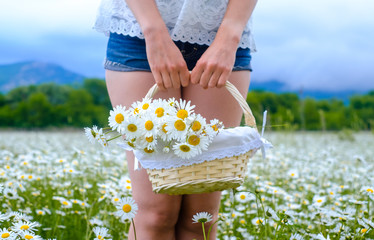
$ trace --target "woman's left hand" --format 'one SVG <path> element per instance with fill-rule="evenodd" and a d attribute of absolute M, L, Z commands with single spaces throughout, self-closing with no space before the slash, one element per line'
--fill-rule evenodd
<path fill-rule="evenodd" d="M 229 78 L 233 68 L 235 61 L 237 46 L 234 42 L 230 42 L 223 39 L 216 39 L 211 45 L 204 53 L 198 61 L 191 73 L 191 83 L 201 85 L 204 89 L 208 88 L 223 87 Z"/>

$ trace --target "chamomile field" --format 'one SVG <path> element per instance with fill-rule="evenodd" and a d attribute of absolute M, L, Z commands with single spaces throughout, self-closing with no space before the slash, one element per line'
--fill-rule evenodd
<path fill-rule="evenodd" d="M 317 132 L 267 132 L 265 136 L 275 147 L 267 151 L 266 159 L 262 158 L 260 151 L 252 158 L 248 166 L 248 176 L 243 186 L 233 190 L 223 192 L 218 227 L 218 239 L 374 239 L 374 146 L 374 134 L 369 132 L 352 133 L 348 132 L 333 133 Z M 35 132 L 6 131 L 0 132 L 0 239 L 52 239 L 65 240 L 107 239 L 126 240 L 130 225 L 130 220 L 121 221 L 120 212 L 124 211 L 123 199 L 131 196 L 131 182 L 128 176 L 124 151 L 113 143 L 106 152 L 100 145 L 91 145 L 83 131 Z"/>

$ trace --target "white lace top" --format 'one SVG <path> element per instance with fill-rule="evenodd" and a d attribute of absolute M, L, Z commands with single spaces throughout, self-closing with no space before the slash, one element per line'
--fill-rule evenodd
<path fill-rule="evenodd" d="M 215 37 L 216 33 L 226 11 L 227 5 L 229 0 L 155 0 L 161 15 L 169 31 L 170 35 L 173 40 L 178 41 L 210 45 Z M 99 8 L 98 13 L 94 27 L 97 31 L 102 32 L 109 36 L 109 31 L 140 38 L 144 38 L 142 31 L 134 16 L 124 0 L 102 0 Z M 247 24 L 242 35 L 239 47 L 244 48 L 250 48 L 252 52 L 256 51 L 252 33 L 252 20 L 250 19 Z"/>

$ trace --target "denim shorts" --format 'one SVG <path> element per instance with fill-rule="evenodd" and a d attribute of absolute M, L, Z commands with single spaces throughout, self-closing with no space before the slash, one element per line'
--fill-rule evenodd
<path fill-rule="evenodd" d="M 151 71 L 150 66 L 147 59 L 146 52 L 145 40 L 135 37 L 114 33 L 110 33 L 107 47 L 106 56 L 104 63 L 104 68 L 108 70 L 125 72 L 136 71 Z M 196 63 L 208 47 L 208 45 L 191 44 L 187 42 L 175 41 L 176 46 L 179 48 L 186 62 L 187 66 L 190 71 L 195 67 Z M 235 63 L 233 67 L 233 71 L 247 70 L 252 71 L 251 64 L 251 56 L 249 48 L 237 48 Z"/>

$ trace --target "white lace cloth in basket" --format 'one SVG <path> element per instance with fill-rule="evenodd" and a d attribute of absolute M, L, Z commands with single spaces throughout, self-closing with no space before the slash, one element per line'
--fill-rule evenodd
<path fill-rule="evenodd" d="M 246 153 L 251 150 L 253 150 L 252 154 L 255 154 L 257 150 L 261 148 L 264 144 L 260 135 L 255 128 L 247 127 L 235 127 L 237 128 L 225 129 L 223 130 L 217 135 L 209 146 L 208 150 L 197 156 L 189 159 L 178 158 L 175 154 L 171 152 L 166 154 L 161 152 L 160 153 L 146 154 L 140 151 L 134 151 L 135 156 L 139 161 L 142 167 L 148 169 L 165 169 L 191 165 L 222 158 L 236 156 Z M 119 146 L 126 148 L 125 144 L 119 142 Z"/>
<path fill-rule="evenodd" d="M 160 13 L 169 31 L 170 36 L 174 41 L 178 41 L 210 45 L 214 39 L 227 8 L 228 0 L 155 0 Z M 134 37 L 144 38 L 142 31 L 131 10 L 127 5 L 125 0 L 101 0 L 96 20 L 93 28 L 108 35 L 110 31 Z M 253 53 L 256 49 L 252 33 L 252 20 L 250 19 L 246 25 L 240 41 L 239 47 L 246 48 L 250 48 Z"/>

